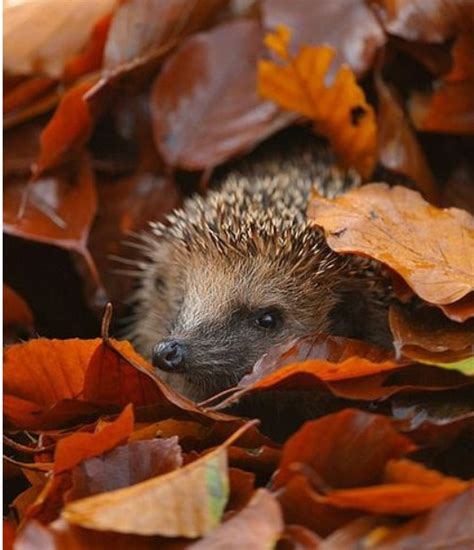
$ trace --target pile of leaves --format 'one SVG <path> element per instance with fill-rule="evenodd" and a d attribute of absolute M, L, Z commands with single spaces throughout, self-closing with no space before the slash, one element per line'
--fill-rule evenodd
<path fill-rule="evenodd" d="M 155 548 L 279 548 L 338 549 L 474 548 L 474 418 L 473 407 L 474 345 L 474 189 L 472 158 L 474 125 L 474 11 L 470 0 L 434 0 L 430 3 L 382 0 L 296 1 L 163 0 L 32 0 L 4 4 L 4 103 L 4 228 L 5 234 L 4 337 L 9 344 L 4 355 L 4 466 L 7 512 L 3 530 L 6 549 Z M 328 141 L 340 166 L 359 171 L 365 185 L 333 200 L 312 196 L 307 213 L 336 252 L 361 255 L 383 263 L 391 277 L 396 298 L 389 314 L 394 352 L 353 340 L 318 334 L 272 349 L 236 387 L 198 406 L 169 388 L 129 343 L 109 337 L 111 309 L 107 306 L 101 335 L 99 325 L 106 302 L 114 301 L 118 318 L 127 314 L 125 302 L 134 282 L 112 273 L 111 255 L 131 255 L 121 244 L 126 235 L 164 217 L 194 190 L 204 193 L 215 172 L 272 137 L 284 147 L 289 125 L 307 127 Z M 318 418 L 305 420 L 277 411 L 274 396 L 283 401 L 319 395 Z M 268 406 L 256 420 L 237 411 L 255 400 Z M 394 187 L 377 181 L 405 183 Z"/>

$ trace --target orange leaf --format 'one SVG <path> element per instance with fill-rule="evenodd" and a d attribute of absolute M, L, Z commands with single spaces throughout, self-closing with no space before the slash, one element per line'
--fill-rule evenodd
<path fill-rule="evenodd" d="M 469 487 L 469 483 L 453 477 L 446 477 L 434 470 L 429 470 L 422 465 L 408 460 L 389 461 L 386 466 L 385 477 L 386 483 L 376 486 L 332 491 L 322 499 L 322 501 L 343 508 L 356 509 L 372 513 L 405 515 L 418 514 L 429 510 L 464 491 Z"/>
<path fill-rule="evenodd" d="M 316 224 L 324 228 L 328 244 L 335 252 L 356 253 L 371 257 L 386 264 L 398 273 L 418 296 L 436 305 L 450 304 L 459 300 L 474 290 L 474 272 L 472 266 L 472 251 L 474 247 L 474 218 L 465 211 L 453 208 L 440 210 L 426 202 L 417 192 L 401 187 L 390 188 L 385 184 L 368 184 L 333 200 L 317 197 L 312 200 L 309 207 L 309 215 Z"/>
<path fill-rule="evenodd" d="M 7 285 L 3 284 L 3 308 L 4 314 L 3 321 L 4 325 L 14 325 L 22 327 L 31 327 L 33 323 L 33 316 L 29 307 L 22 297 Z"/>
<path fill-rule="evenodd" d="M 21 83 L 16 86 L 9 92 L 5 94 L 3 105 L 4 114 L 28 105 L 51 89 L 56 84 L 56 80 L 50 78 L 45 76 L 34 76 Z"/>
<path fill-rule="evenodd" d="M 100 455 L 112 449 L 125 442 L 133 431 L 133 426 L 134 418 L 132 405 L 128 405 L 116 420 L 106 425 L 99 431 L 92 434 L 79 432 L 60 440 L 57 445 L 55 453 L 54 473 L 59 474 L 71 470 L 81 462 L 89 458 Z"/>
<path fill-rule="evenodd" d="M 75 151 L 79 151 L 88 139 L 93 127 L 93 119 L 88 104 L 84 99 L 84 95 L 95 84 L 95 79 L 76 84 L 65 93 L 52 118 L 42 132 L 40 138 L 41 147 L 35 171 L 36 178 L 45 171 L 63 162 L 67 156 Z"/>
<path fill-rule="evenodd" d="M 100 69 L 102 62 L 105 46 L 113 14 L 109 13 L 102 16 L 95 24 L 91 32 L 88 42 L 82 52 L 72 57 L 65 65 L 63 74 L 63 78 L 67 81 L 72 81 L 89 72 Z"/>
<path fill-rule="evenodd" d="M 282 65 L 262 59 L 258 66 L 258 90 L 262 96 L 272 100 L 285 109 L 298 112 L 314 121 L 316 130 L 330 140 L 333 148 L 345 166 L 355 168 L 365 177 L 370 176 L 376 161 L 377 135 L 374 110 L 367 102 L 361 88 L 357 85 L 355 77 L 350 68 L 344 65 L 339 69 L 332 84 L 327 87 L 325 79 L 336 52 L 328 46 L 302 46 L 295 57 L 288 53 L 290 32 L 285 26 L 279 26 L 277 32 L 266 36 L 266 45 L 283 61 Z"/>

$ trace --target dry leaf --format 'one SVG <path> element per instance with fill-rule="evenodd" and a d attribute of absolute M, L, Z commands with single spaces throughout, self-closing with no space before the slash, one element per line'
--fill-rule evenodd
<path fill-rule="evenodd" d="M 285 109 L 297 112 L 314 121 L 316 131 L 329 139 L 335 152 L 345 166 L 357 169 L 363 177 L 370 177 L 376 161 L 377 132 L 373 108 L 366 101 L 363 90 L 358 86 L 351 70 L 346 65 L 340 68 L 331 84 L 326 84 L 327 73 L 335 55 L 334 50 L 327 46 L 302 46 L 296 56 L 289 55 L 288 48 L 291 35 L 289 28 L 281 27 L 273 34 L 268 34 L 265 41 L 266 45 L 279 57 L 283 64 L 277 64 L 271 61 L 261 60 L 258 66 L 258 91 L 264 97 L 272 100 Z"/>
<path fill-rule="evenodd" d="M 398 352 L 405 356 L 423 363 L 441 365 L 445 363 L 452 363 L 474 357 L 474 320 L 468 321 L 462 324 L 450 321 L 440 312 L 432 307 L 417 311 L 412 311 L 391 306 L 389 314 L 390 327 L 394 338 L 394 345 Z"/>
<path fill-rule="evenodd" d="M 395 90 L 384 82 L 380 74 L 376 73 L 375 82 L 378 99 L 378 113 L 377 117 L 378 133 L 379 163 L 389 169 L 407 176 L 417 184 L 418 188 L 430 202 L 437 203 L 439 199 L 439 193 L 432 173 L 414 132 L 396 96 Z"/>
<path fill-rule="evenodd" d="M 106 425 L 98 431 L 93 433 L 78 432 L 62 439 L 57 444 L 55 453 L 54 470 L 54 474 L 60 474 L 72 469 L 85 460 L 92 457 L 97 456 L 109 451 L 119 445 L 124 443 L 133 431 L 133 424 L 134 418 L 132 405 L 128 405 L 116 420 Z"/>
<path fill-rule="evenodd" d="M 193 538 L 205 535 L 219 525 L 229 494 L 229 485 L 226 447 L 232 443 L 247 426 L 237 431 L 220 447 L 180 469 L 130 487 L 76 501 L 67 505 L 63 512 L 63 518 L 70 523 L 91 529 L 146 535 L 180 536 Z M 140 514 L 136 515 L 136 510 L 141 510 Z"/>
<path fill-rule="evenodd" d="M 281 463 L 273 482 L 276 488 L 281 487 L 296 473 L 292 466 L 299 463 L 305 465 L 314 471 L 325 487 L 342 488 L 374 484 L 381 480 L 386 463 L 390 459 L 400 457 L 416 448 L 406 437 L 397 433 L 390 419 L 351 409 L 346 409 L 341 412 L 329 415 L 317 420 L 308 422 L 287 440 L 283 448 Z"/>
<path fill-rule="evenodd" d="M 400 36 L 411 41 L 434 42 L 442 42 L 465 29 L 472 29 L 474 25 L 474 13 L 471 0 L 431 0 L 427 2 L 423 0 L 370 0 L 370 4 L 388 33 Z"/>
<path fill-rule="evenodd" d="M 400 460 L 398 461 L 389 461 L 385 468 L 384 479 L 380 485 L 350 489 L 330 491 L 326 496 L 322 497 L 322 501 L 338 507 L 360 510 L 366 512 L 380 514 L 412 515 L 421 513 L 436 507 L 441 503 L 463 492 L 469 487 L 469 483 L 456 478 L 446 477 L 434 470 L 429 470 L 422 465 L 408 460 Z"/>
<path fill-rule="evenodd" d="M 84 99 L 84 95 L 94 85 L 95 77 L 91 80 L 78 83 L 66 92 L 52 118 L 43 130 L 40 137 L 40 153 L 34 170 L 35 178 L 39 177 L 42 173 L 63 162 L 74 153 L 80 152 L 93 129 L 93 121 L 89 106 Z"/>
<path fill-rule="evenodd" d="M 3 284 L 3 312 L 4 340 L 5 338 L 5 329 L 7 329 L 9 334 L 14 333 L 18 331 L 22 332 L 26 331 L 27 333 L 32 330 L 34 322 L 33 315 L 28 305 L 23 298 L 7 285 Z"/>
<path fill-rule="evenodd" d="M 156 146 L 169 165 L 191 170 L 209 169 L 250 148 L 288 123 L 290 117 L 281 114 L 274 105 L 259 98 L 255 90 L 257 61 L 261 48 L 261 31 L 257 22 L 249 20 L 229 23 L 187 39 L 165 64 L 153 86 L 151 100 L 152 116 Z"/>
<path fill-rule="evenodd" d="M 85 459 L 72 472 L 72 487 L 67 496 L 67 501 L 71 501 L 101 493 L 114 490 L 133 485 L 159 475 L 167 473 L 182 466 L 182 460 L 181 449 L 178 443 L 178 438 L 176 436 L 166 439 L 153 439 L 145 441 L 135 441 L 117 447 L 101 455 Z M 98 434 L 102 434 L 103 430 Z"/>
<path fill-rule="evenodd" d="M 274 496 L 265 489 L 258 489 L 246 507 L 221 525 L 201 540 L 189 547 L 194 550 L 217 550 L 225 548 L 238 550 L 242 548 L 249 548 L 257 550 L 266 550 L 274 547 L 284 527 L 281 511 L 278 502 Z"/>
<path fill-rule="evenodd" d="M 416 294 L 428 302 L 437 305 L 453 304 L 474 290 L 474 266 L 471 253 L 474 248 L 474 218 L 464 211 L 455 208 L 439 209 L 425 202 L 417 192 L 401 187 L 390 188 L 385 184 L 369 184 L 333 200 L 315 197 L 309 207 L 309 215 L 315 224 L 324 228 L 329 246 L 335 251 L 345 253 L 356 253 L 371 257 L 386 264 L 397 272 Z"/>
<path fill-rule="evenodd" d="M 377 19 L 364 0 L 340 0 L 336 2 L 320 2 L 316 7 L 313 0 L 294 0 L 290 3 L 286 0 L 266 0 L 262 3 L 263 17 L 263 23 L 267 31 L 274 30 L 281 24 L 293 30 L 292 51 L 294 46 L 315 46 L 327 44 L 333 47 L 336 51 L 333 69 L 329 69 L 329 73 L 332 77 L 334 72 L 343 63 L 347 63 L 358 77 L 362 76 L 373 64 L 376 52 L 385 42 L 385 35 Z"/>
<path fill-rule="evenodd" d="M 65 2 L 61 0 L 26 0 L 4 3 L 4 69 L 12 73 L 21 74 L 42 73 L 58 79 L 62 74 L 65 63 L 83 47 L 94 23 L 114 6 L 115 0 L 69 0 Z"/>

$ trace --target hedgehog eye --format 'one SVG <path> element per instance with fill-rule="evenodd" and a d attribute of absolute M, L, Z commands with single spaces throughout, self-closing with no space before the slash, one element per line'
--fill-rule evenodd
<path fill-rule="evenodd" d="M 281 317 L 278 311 L 273 309 L 269 310 L 266 310 L 259 312 L 255 319 L 255 321 L 258 327 L 268 330 L 272 330 L 276 328 L 280 323 Z"/>

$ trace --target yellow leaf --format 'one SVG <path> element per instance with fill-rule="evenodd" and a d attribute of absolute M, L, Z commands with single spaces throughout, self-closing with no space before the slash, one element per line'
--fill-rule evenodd
<path fill-rule="evenodd" d="M 335 55 L 335 50 L 326 45 L 301 47 L 297 55 L 293 57 L 288 51 L 291 34 L 288 28 L 280 25 L 275 33 L 269 33 L 265 39 L 265 44 L 281 59 L 282 65 L 268 60 L 259 60 L 258 73 L 258 92 L 264 97 L 272 100 L 286 110 L 298 112 L 314 121 L 316 131 L 329 139 L 343 166 L 356 168 L 363 177 L 369 177 L 376 163 L 377 133 L 374 110 L 367 102 L 363 91 L 358 85 L 351 69 L 344 64 L 338 71 L 332 84 L 328 85 L 325 82 L 328 71 Z"/>

